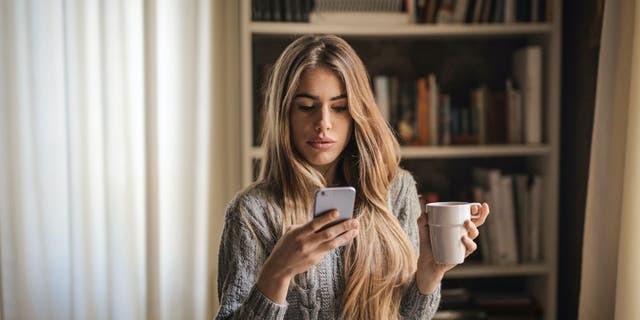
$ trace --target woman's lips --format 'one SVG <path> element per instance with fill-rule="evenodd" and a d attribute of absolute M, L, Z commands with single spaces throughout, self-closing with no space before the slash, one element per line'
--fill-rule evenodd
<path fill-rule="evenodd" d="M 314 149 L 323 150 L 330 149 L 335 143 L 335 141 L 329 140 L 310 140 L 306 142 Z"/>

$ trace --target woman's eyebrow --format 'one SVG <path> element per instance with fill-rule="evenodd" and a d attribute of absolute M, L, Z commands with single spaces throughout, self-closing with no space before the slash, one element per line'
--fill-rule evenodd
<path fill-rule="evenodd" d="M 299 93 L 294 96 L 294 99 L 299 98 L 308 98 L 314 100 L 320 100 L 318 96 L 316 96 L 306 93 Z M 338 100 L 342 99 L 347 98 L 347 95 L 345 94 L 341 94 L 341 95 L 330 98 L 330 101 Z"/>

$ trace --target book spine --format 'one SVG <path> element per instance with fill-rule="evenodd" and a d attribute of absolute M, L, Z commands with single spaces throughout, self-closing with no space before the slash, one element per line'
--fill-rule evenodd
<path fill-rule="evenodd" d="M 382 116 L 385 120 L 389 121 L 390 117 L 389 116 L 389 107 L 390 103 L 389 94 L 389 77 L 381 75 L 374 77 L 374 83 L 375 89 L 374 87 L 376 102 Z"/>
<path fill-rule="evenodd" d="M 437 83 L 435 74 L 428 74 L 429 104 L 429 145 L 438 145 L 438 120 L 439 108 L 438 104 L 439 96 L 439 88 Z"/>
<path fill-rule="evenodd" d="M 416 81 L 417 89 L 417 120 L 418 138 L 420 144 L 428 144 L 430 140 L 430 110 L 428 82 L 427 78 L 420 78 Z"/>

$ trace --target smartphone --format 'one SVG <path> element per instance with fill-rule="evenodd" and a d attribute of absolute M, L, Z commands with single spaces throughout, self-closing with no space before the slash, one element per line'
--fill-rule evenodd
<path fill-rule="evenodd" d="M 339 217 L 334 221 L 322 228 L 325 229 L 343 221 L 352 218 L 353 214 L 356 191 L 354 187 L 331 187 L 327 188 L 322 188 L 317 191 L 315 195 L 315 199 L 313 209 L 313 219 L 324 214 L 333 209 L 338 209 L 339 213 Z"/>

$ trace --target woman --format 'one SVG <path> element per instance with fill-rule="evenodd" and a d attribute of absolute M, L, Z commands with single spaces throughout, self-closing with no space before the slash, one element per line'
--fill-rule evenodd
<path fill-rule="evenodd" d="M 414 180 L 409 173 L 399 168 L 399 147 L 390 128 L 377 109 L 364 65 L 351 47 L 341 38 L 334 36 L 304 36 L 291 43 L 279 57 L 268 80 L 265 101 L 267 109 L 263 137 L 266 153 L 259 180 L 238 195 L 228 206 L 220 250 L 218 287 L 221 307 L 217 318 L 260 319 L 368 319 L 431 318 L 437 309 L 440 297 L 440 283 L 445 272 L 455 265 L 437 265 L 432 256 L 426 227 L 427 217 L 421 210 Z M 357 191 L 354 218 L 324 229 L 338 214 L 334 211 L 311 220 L 310 215 L 315 190 L 327 186 L 353 186 Z M 462 239 L 469 254 L 476 249 L 477 226 L 483 224 L 490 208 L 483 203 L 480 218 L 466 224 L 468 235 Z"/>

